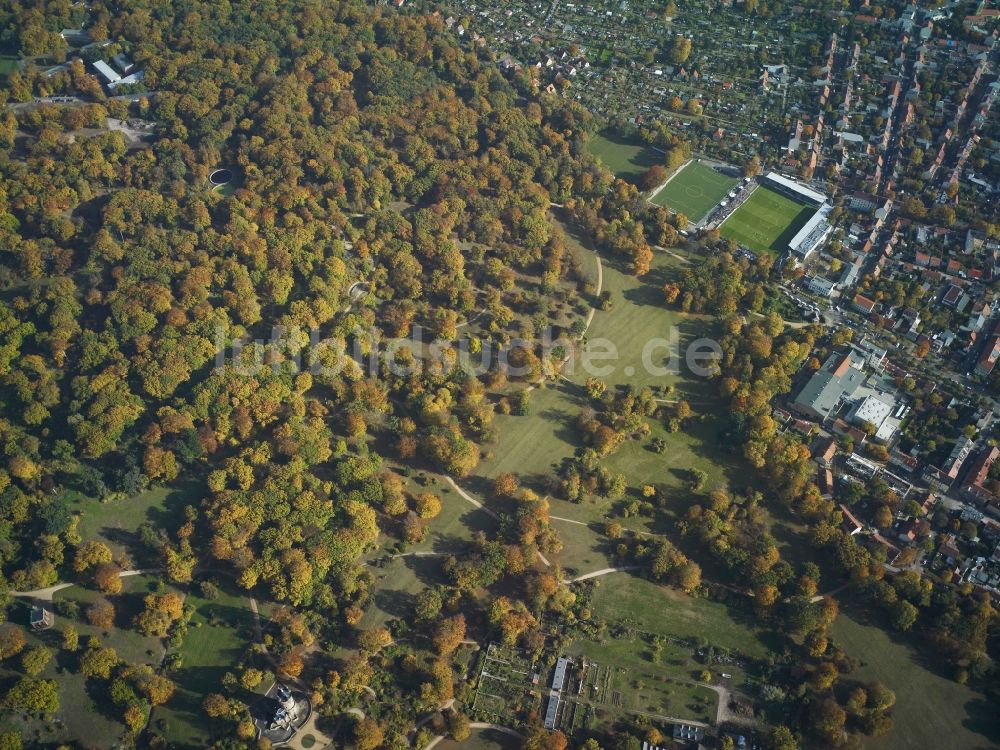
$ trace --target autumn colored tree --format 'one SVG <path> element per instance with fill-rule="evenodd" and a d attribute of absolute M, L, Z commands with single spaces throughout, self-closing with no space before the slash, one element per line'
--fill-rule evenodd
<path fill-rule="evenodd" d="M 97 647 L 88 648 L 81 657 L 80 664 L 81 673 L 91 678 L 109 679 L 113 671 L 120 661 L 116 650 L 112 647 Z"/>
<path fill-rule="evenodd" d="M 30 677 L 24 677 L 10 688 L 0 704 L 8 711 L 53 713 L 59 710 L 60 703 L 59 698 L 58 683 L 54 680 L 46 680 Z"/>
<path fill-rule="evenodd" d="M 33 677 L 39 675 L 45 669 L 52 657 L 52 653 L 50 649 L 40 645 L 32 648 L 22 653 L 21 660 L 21 665 L 24 672 L 28 675 Z"/>
<path fill-rule="evenodd" d="M 250 667 L 244 670 L 240 677 L 240 684 L 245 690 L 252 691 L 256 689 L 263 681 L 264 675 L 263 671 Z"/>
<path fill-rule="evenodd" d="M 436 517 L 441 511 L 441 501 L 439 497 L 432 493 L 419 493 L 414 499 L 414 509 L 419 517 L 425 519 L 431 519 Z"/>
<path fill-rule="evenodd" d="M 62 648 L 70 653 L 77 651 L 79 647 L 79 634 L 77 629 L 72 624 L 66 623 L 62 629 Z"/>
<path fill-rule="evenodd" d="M 165 676 L 150 672 L 141 675 L 137 681 L 137 686 L 139 690 L 149 701 L 151 705 L 161 705 L 167 702 L 176 690 L 176 686 L 174 682 Z"/>
<path fill-rule="evenodd" d="M 122 588 L 122 584 L 120 576 L 121 568 L 112 562 L 98 564 L 94 569 L 94 580 L 95 584 L 102 593 L 109 594 L 117 594 L 121 592 Z"/>
<path fill-rule="evenodd" d="M 516 476 L 511 473 L 507 472 L 498 474 L 494 482 L 494 492 L 497 496 L 504 497 L 512 497 L 516 495 L 519 488 L 519 484 Z"/>
<path fill-rule="evenodd" d="M 0 660 L 5 660 L 17 655 L 24 649 L 27 644 L 27 640 L 23 631 L 20 627 L 11 623 L 6 623 L 0 626 Z"/>
<path fill-rule="evenodd" d="M 99 541 L 91 540 L 84 543 L 78 548 L 74 557 L 73 566 L 74 571 L 81 573 L 85 572 L 95 566 L 112 562 L 112 553 L 109 547 L 104 543 Z"/>
<path fill-rule="evenodd" d="M 446 714 L 446 718 L 449 734 L 454 741 L 461 742 L 468 738 L 471 734 L 469 718 L 464 714 L 455 710 L 451 710 Z"/>
<path fill-rule="evenodd" d="M 304 667 L 304 663 L 300 654 L 294 650 L 283 655 L 278 662 L 277 669 L 280 674 L 292 679 L 296 678 L 301 674 Z"/>
<path fill-rule="evenodd" d="M 358 645 L 361 650 L 366 653 L 373 654 L 392 643 L 392 636 L 388 629 L 384 627 L 376 627 L 363 631 L 358 637 Z"/>
<path fill-rule="evenodd" d="M 354 731 L 354 739 L 355 747 L 359 750 L 374 750 L 382 744 L 384 735 L 382 730 L 378 723 L 372 719 L 366 717 L 361 719 L 355 724 Z"/>
<path fill-rule="evenodd" d="M 154 635 L 160 637 L 166 635 L 171 625 L 183 617 L 183 601 L 179 594 L 171 591 L 161 595 L 150 594 L 145 597 L 143 611 L 137 615 L 135 623 L 137 628 L 146 635 Z"/>
<path fill-rule="evenodd" d="M 466 623 L 463 614 L 458 614 L 440 621 L 433 635 L 432 640 L 435 650 L 438 654 L 445 655 L 453 653 L 465 637 L 466 629 Z"/>
<path fill-rule="evenodd" d="M 223 717 L 229 715 L 231 711 L 231 707 L 228 700 L 222 695 L 218 693 L 211 693 L 206 695 L 202 702 L 202 707 L 208 717 L 215 718 Z"/>
<path fill-rule="evenodd" d="M 651 190 L 660 185 L 667 178 L 667 171 L 665 166 L 661 164 L 654 164 L 642 175 L 641 182 L 643 190 Z"/>
<path fill-rule="evenodd" d="M 86 616 L 89 623 L 94 626 L 104 630 L 108 630 L 114 626 L 115 616 L 115 606 L 105 599 L 99 598 L 92 603 L 86 610 Z"/>

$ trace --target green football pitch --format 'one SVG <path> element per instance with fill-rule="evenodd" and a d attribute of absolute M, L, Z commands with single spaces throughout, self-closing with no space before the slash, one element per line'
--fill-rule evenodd
<path fill-rule="evenodd" d="M 762 184 L 751 195 L 719 228 L 721 235 L 758 252 L 783 253 L 788 243 L 807 222 L 816 211 L 816 207 L 799 203 Z"/>
<path fill-rule="evenodd" d="M 686 216 L 693 222 L 697 222 L 704 218 L 713 207 L 717 205 L 738 182 L 736 178 L 725 175 L 697 161 L 692 161 L 675 174 L 661 191 L 654 196 L 653 203 L 667 207 Z"/>

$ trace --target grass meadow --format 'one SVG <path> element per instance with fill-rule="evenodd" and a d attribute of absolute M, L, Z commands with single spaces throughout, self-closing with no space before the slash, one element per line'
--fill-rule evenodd
<path fill-rule="evenodd" d="M 153 725 L 173 747 L 207 747 L 213 741 L 212 722 L 202 708 L 202 701 L 208 693 L 223 692 L 221 681 L 224 674 L 232 669 L 248 652 L 254 639 L 252 614 L 245 596 L 229 593 L 221 585 L 218 596 L 210 600 L 194 594 L 187 595 L 186 603 L 195 609 L 180 651 L 182 658 L 181 667 L 170 676 L 177 682 L 178 690 L 166 705 L 155 707 L 152 719 Z"/>
<path fill-rule="evenodd" d="M 677 258 L 658 252 L 651 272 L 640 281 L 606 258 L 603 264 L 603 289 L 612 292 L 612 309 L 596 312 L 586 338 L 594 346 L 598 339 L 613 343 L 617 357 L 609 361 L 614 370 L 601 377 L 610 387 L 674 387 L 667 400 L 682 398 L 689 400 L 696 415 L 682 431 L 668 434 L 663 419 L 650 418 L 651 434 L 640 440 L 626 441 L 614 454 L 604 459 L 602 464 L 627 476 L 631 495 L 637 496 L 645 483 L 656 486 L 668 512 L 657 520 L 635 517 L 624 520 L 623 526 L 646 531 L 668 531 L 657 526 L 684 512 L 691 501 L 685 483 L 688 470 L 701 468 L 708 476 L 706 488 L 743 485 L 748 480 L 740 457 L 728 452 L 719 437 L 726 418 L 711 383 L 690 373 L 684 365 L 678 373 L 658 374 L 648 370 L 643 358 L 656 367 L 665 365 L 669 350 L 661 346 L 647 349 L 647 341 L 668 341 L 675 330 L 681 351 L 693 339 L 711 335 L 711 321 L 704 317 L 684 314 L 665 308 L 659 291 L 666 279 L 677 270 Z M 552 478 L 581 445 L 574 421 L 589 404 L 584 384 L 589 375 L 577 360 L 564 377 L 532 391 L 527 416 L 497 415 L 499 441 L 485 447 L 486 454 L 474 476 L 462 482 L 464 487 L 486 499 L 494 478 L 503 471 L 516 473 L 524 485 L 550 497 L 551 511 L 565 547 L 557 559 L 569 572 L 584 573 L 614 564 L 608 556 L 608 541 L 601 532 L 602 521 L 612 509 L 611 501 L 596 496 L 577 504 L 553 497 Z M 663 455 L 652 452 L 649 443 L 655 436 L 664 439 L 668 447 Z"/>
<path fill-rule="evenodd" d="M 70 496 L 68 506 L 69 510 L 80 515 L 78 530 L 83 540 L 98 539 L 109 544 L 113 550 L 127 552 L 138 566 L 157 562 L 154 554 L 140 543 L 137 531 L 142 524 L 148 522 L 157 528 L 172 530 L 184 522 L 183 510 L 185 506 L 192 503 L 197 504 L 199 491 L 204 491 L 200 482 L 180 480 L 171 486 L 154 486 L 132 497 L 105 502 L 76 493 Z"/>
<path fill-rule="evenodd" d="M 60 707 L 50 720 L 31 718 L 23 722 L 12 713 L 0 720 L 0 728 L 20 730 L 25 739 L 34 738 L 40 743 L 55 745 L 83 737 L 88 739 L 88 748 L 112 748 L 127 731 L 121 720 L 121 711 L 108 701 L 106 687 L 99 681 L 86 679 L 79 671 L 79 652 L 72 654 L 61 649 L 62 627 L 71 623 L 80 634 L 80 650 L 85 649 L 88 638 L 97 637 L 104 644 L 115 648 L 120 658 L 132 664 L 159 665 L 164 648 L 158 638 L 144 636 L 133 629 L 132 620 L 137 612 L 141 610 L 143 597 L 157 585 L 155 579 L 147 575 L 123 578 L 123 592 L 110 598 L 116 608 L 116 625 L 106 632 L 86 622 L 85 608 L 100 596 L 97 592 L 78 586 L 61 590 L 54 595 L 55 603 L 75 602 L 79 610 L 78 616 L 70 617 L 57 613 L 54 628 L 40 633 L 27 632 L 29 646 L 46 645 L 55 654 L 40 677 L 58 680 Z M 20 623 L 27 622 L 30 602 L 24 599 L 14 599 L 6 612 L 9 621 Z M 5 683 L 14 673 L 0 666 L 0 679 Z"/>
<path fill-rule="evenodd" d="M 6 78 L 19 69 L 20 65 L 20 58 L 15 56 L 0 55 L 0 79 Z"/>
<path fill-rule="evenodd" d="M 1000 746 L 1000 721 L 997 717 L 995 705 L 991 706 L 984 695 L 937 672 L 926 657 L 934 655 L 923 653 L 912 645 L 895 637 L 879 624 L 868 624 L 859 614 L 842 611 L 832 627 L 834 643 L 862 663 L 850 676 L 863 681 L 879 680 L 896 692 L 897 700 L 892 712 L 895 722 L 893 730 L 885 737 L 869 740 L 865 746 L 874 750 L 898 750 L 928 746 L 928 739 L 933 738 L 933 746 L 945 750 L 984 750 Z"/>
<path fill-rule="evenodd" d="M 588 149 L 603 162 L 619 178 L 632 183 L 637 183 L 643 174 L 653 165 L 664 161 L 664 155 L 637 141 L 628 141 L 609 134 L 595 134 L 588 142 Z"/>
<path fill-rule="evenodd" d="M 684 639 L 703 637 L 714 647 L 739 652 L 752 658 L 765 658 L 772 643 L 769 632 L 759 627 L 754 620 L 754 615 L 746 601 L 741 597 L 734 596 L 732 602 L 718 602 L 690 596 L 680 591 L 625 573 L 619 573 L 595 580 L 591 603 L 594 616 L 610 623 L 626 621 L 637 629 L 671 638 Z"/>
<path fill-rule="evenodd" d="M 494 729 L 472 729 L 469 738 L 459 743 L 450 739 L 445 739 L 434 746 L 440 750 L 517 750 L 523 745 L 517 738 Z"/>

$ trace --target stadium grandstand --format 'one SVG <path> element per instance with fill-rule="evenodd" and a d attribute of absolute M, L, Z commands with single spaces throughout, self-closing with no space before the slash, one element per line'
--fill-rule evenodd
<path fill-rule="evenodd" d="M 827 219 L 833 208 L 831 204 L 825 202 L 809 220 L 789 242 L 789 249 L 803 260 L 816 249 L 827 237 L 831 233 L 832 228 Z"/>
<path fill-rule="evenodd" d="M 827 220 L 833 208 L 824 194 L 804 186 L 795 181 L 775 172 L 769 172 L 764 179 L 769 186 L 796 200 L 819 206 L 817 211 L 795 235 L 788 243 L 789 250 L 804 261 L 830 234 L 832 227 Z"/>
<path fill-rule="evenodd" d="M 823 194 L 806 187 L 791 179 L 772 171 L 765 176 L 765 182 L 775 189 L 786 194 L 793 199 L 800 200 L 817 205 L 823 204 L 827 201 L 827 197 Z"/>

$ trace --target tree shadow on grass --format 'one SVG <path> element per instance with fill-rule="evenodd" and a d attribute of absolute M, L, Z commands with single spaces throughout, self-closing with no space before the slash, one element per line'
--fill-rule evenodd
<path fill-rule="evenodd" d="M 418 580 L 427 587 L 442 582 L 442 561 L 440 558 L 424 556 L 410 556 L 403 558 L 405 566 L 412 571 Z"/>
<path fill-rule="evenodd" d="M 663 281 L 659 287 L 646 283 L 640 285 L 624 291 L 622 297 L 629 303 L 639 306 L 655 306 L 661 308 L 666 309 L 662 289 Z"/>
<path fill-rule="evenodd" d="M 495 512 L 500 512 L 502 508 L 497 507 L 498 503 L 493 496 L 493 482 L 490 478 L 478 475 L 472 475 L 461 478 L 455 480 L 458 485 L 475 499 Z M 464 503 L 469 502 L 463 498 L 457 498 Z"/>
<path fill-rule="evenodd" d="M 109 599 L 115 607 L 115 625 L 124 630 L 129 630 L 135 627 L 135 619 L 145 608 L 144 599 L 149 592 L 142 590 L 137 591 L 124 591 L 120 594 L 114 596 Z M 126 587 L 128 579 L 124 579 Z"/>
<path fill-rule="evenodd" d="M 90 699 L 100 715 L 112 721 L 121 722 L 121 713 L 122 709 L 118 708 L 109 698 L 107 681 L 96 678 L 89 678 L 84 681 L 84 691 L 87 697 Z"/>
<path fill-rule="evenodd" d="M 432 543 L 431 550 L 439 554 L 461 556 L 467 553 L 472 547 L 470 540 L 454 535 L 441 534 L 436 536 Z M 463 523 L 473 531 L 480 530 L 485 531 L 490 527 L 483 525 L 464 521 L 469 516 L 481 517 L 487 520 L 493 520 L 483 511 L 478 509 L 462 516 Z"/>
<path fill-rule="evenodd" d="M 242 635 L 247 635 L 243 630 L 252 628 L 253 623 L 252 614 L 249 609 L 229 604 L 208 600 L 200 605 L 198 609 L 198 616 L 211 626 L 223 626 L 235 628 Z"/>
<path fill-rule="evenodd" d="M 650 270 L 641 278 L 643 285 L 653 289 L 659 294 L 659 306 L 665 306 L 662 294 L 662 288 L 665 283 L 676 277 L 677 267 L 670 265 L 662 265 L 654 263 Z"/>
<path fill-rule="evenodd" d="M 962 725 L 970 731 L 981 735 L 989 740 L 989 744 L 980 745 L 972 750 L 994 750 L 1000 743 L 1000 722 L 995 705 L 983 697 L 968 701 L 964 705 L 967 717 L 962 721 Z"/>
<path fill-rule="evenodd" d="M 386 589 L 379 589 L 375 593 L 373 598 L 376 606 L 392 618 L 405 619 L 412 615 L 416 599 L 415 595 L 405 591 Z"/>
<path fill-rule="evenodd" d="M 515 750 L 521 745 L 516 738 L 491 728 L 487 729 L 479 730 L 479 737 L 482 741 L 496 744 L 503 750 Z"/>

